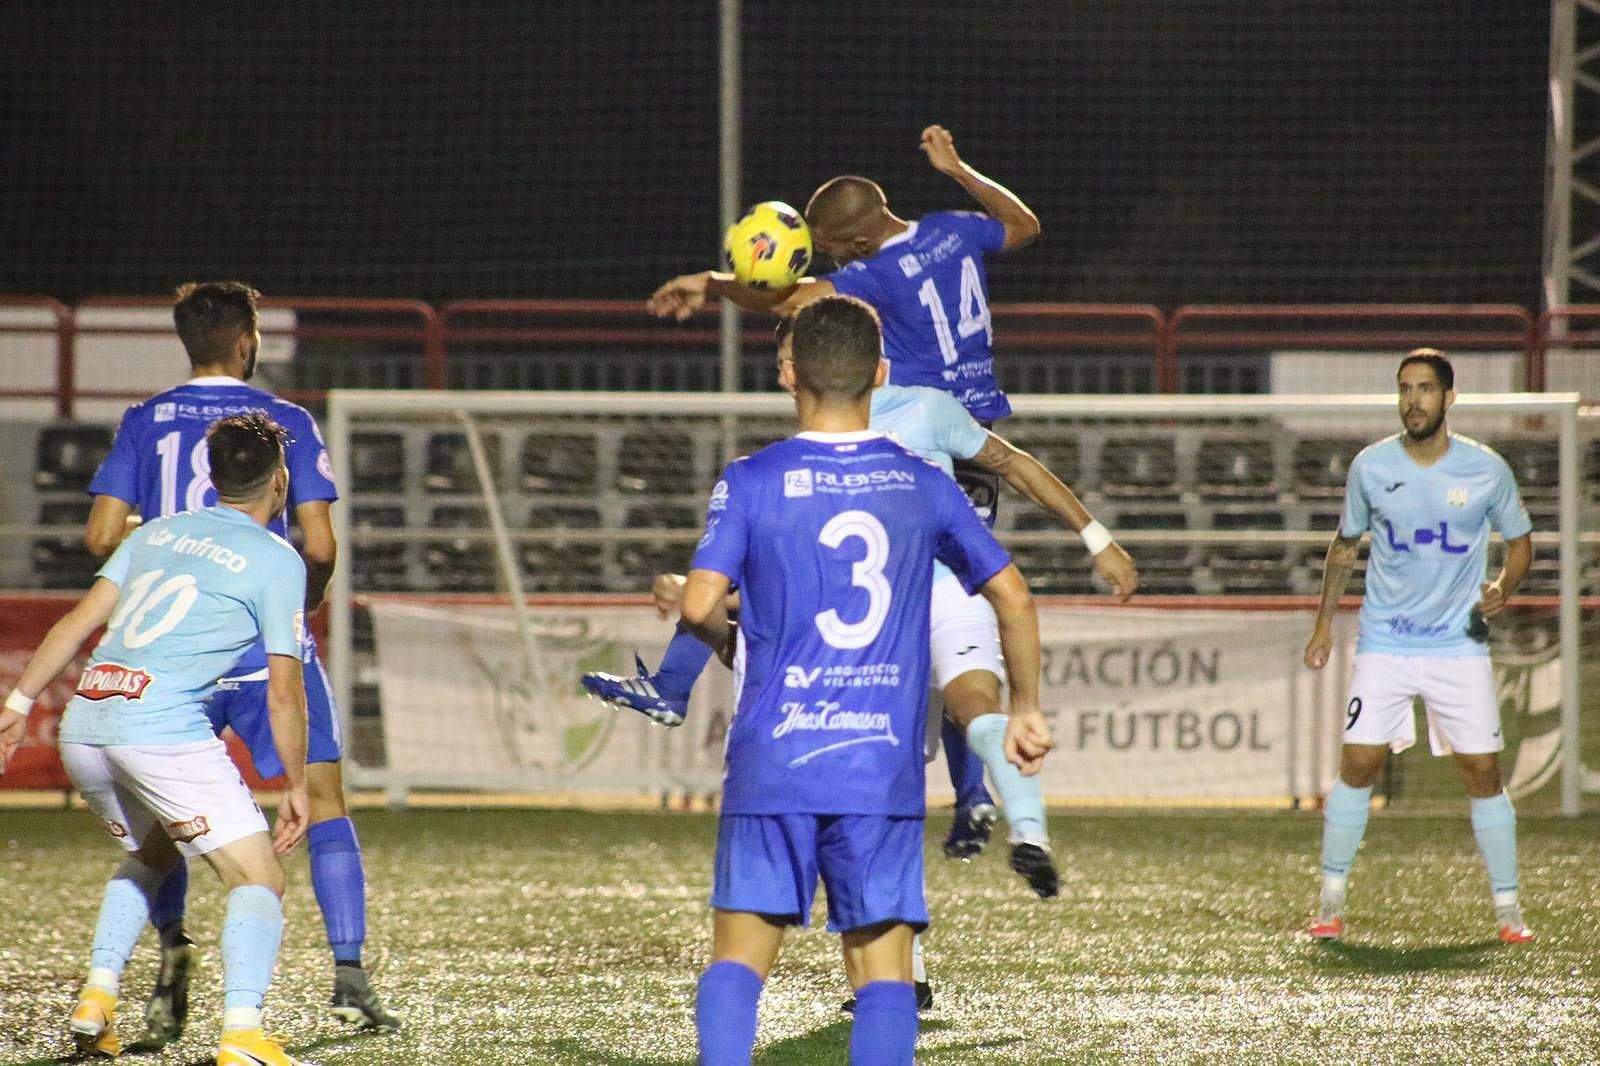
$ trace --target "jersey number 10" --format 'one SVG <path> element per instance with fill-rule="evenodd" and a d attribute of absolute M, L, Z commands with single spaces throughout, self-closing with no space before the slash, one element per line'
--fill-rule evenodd
<path fill-rule="evenodd" d="M 207 441 L 203 436 L 189 452 L 190 476 L 182 508 L 178 506 L 178 483 L 181 443 L 181 433 L 175 430 L 163 436 L 157 443 L 156 449 L 160 458 L 160 477 L 161 487 L 160 518 L 184 511 L 197 510 L 206 506 L 206 496 L 212 489 Z"/>
<path fill-rule="evenodd" d="M 987 339 L 992 343 L 991 316 L 985 300 L 982 283 L 975 260 L 972 256 L 965 256 L 961 263 L 959 315 L 955 333 L 963 340 L 981 331 L 985 332 Z M 945 308 L 933 278 L 927 277 L 918 291 L 919 302 L 929 310 L 945 365 L 954 365 L 958 360 L 957 341 L 952 334 Z"/>

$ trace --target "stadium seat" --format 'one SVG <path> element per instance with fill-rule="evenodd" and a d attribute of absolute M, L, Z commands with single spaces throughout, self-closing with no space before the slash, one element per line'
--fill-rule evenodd
<path fill-rule="evenodd" d="M 1238 439 L 1207 437 L 1199 446 L 1196 477 L 1197 489 L 1202 498 L 1245 498 L 1262 499 L 1275 497 L 1279 490 L 1271 441 L 1262 438 Z"/>
<path fill-rule="evenodd" d="M 1125 544 L 1140 572 L 1140 592 L 1153 594 L 1190 594 L 1196 591 L 1193 576 L 1193 545 L 1187 542 Z M 1182 512 L 1172 511 L 1144 512 L 1132 511 L 1119 514 L 1112 527 L 1120 532 L 1146 530 L 1180 531 L 1189 529 L 1188 516 Z"/>
<path fill-rule="evenodd" d="M 1166 437 L 1122 437 L 1105 440 L 1101 461 L 1101 489 L 1108 497 L 1174 498 L 1178 495 L 1175 441 Z"/>
<path fill-rule="evenodd" d="M 627 542 L 618 545 L 616 556 L 625 588 L 635 591 L 645 590 L 649 579 L 664 571 L 683 572 L 693 554 L 695 541 L 648 540 Z M 696 508 L 680 505 L 655 504 L 630 508 L 626 516 L 625 527 L 629 529 L 670 529 L 699 531 L 701 516 Z"/>
<path fill-rule="evenodd" d="M 355 587 L 358 591 L 382 591 L 401 590 L 407 587 L 407 564 L 409 545 L 402 543 L 377 543 L 351 546 L 352 574 Z M 356 504 L 351 510 L 351 524 L 354 531 L 400 529 L 407 525 L 404 507 L 394 505 L 381 506 Z"/>
<path fill-rule="evenodd" d="M 694 439 L 687 433 L 663 428 L 653 428 L 647 432 L 631 432 L 624 435 L 619 443 L 615 487 L 619 492 L 659 497 L 696 494 L 700 487 L 696 480 Z"/>
<path fill-rule="evenodd" d="M 77 499 L 45 502 L 40 506 L 39 525 L 63 527 L 61 536 L 35 539 L 31 548 L 33 567 L 43 586 L 49 588 L 87 589 L 102 562 L 89 552 L 84 541 L 84 528 L 92 502 L 86 498 Z"/>
<path fill-rule="evenodd" d="M 452 431 L 432 434 L 427 441 L 427 462 L 422 482 L 428 492 L 474 494 L 481 492 L 466 434 Z M 501 443 L 498 434 L 485 432 L 483 438 L 490 466 L 497 488 L 501 483 Z"/>
<path fill-rule="evenodd" d="M 1293 453 L 1294 491 L 1298 496 L 1309 498 L 1342 496 L 1345 489 L 1349 466 L 1354 457 L 1365 445 L 1362 441 L 1355 439 L 1327 438 L 1305 438 L 1296 442 Z"/>
<path fill-rule="evenodd" d="M 1014 438 L 1006 434 L 1015 446 L 1029 453 L 1061 480 L 1077 491 L 1086 491 L 1094 486 L 1086 484 L 1081 458 L 1081 451 L 1078 439 L 1065 429 L 1052 433 L 1020 433 Z"/>
<path fill-rule="evenodd" d="M 599 529 L 602 525 L 600 513 L 595 507 L 534 507 L 528 515 L 529 529 L 567 529 L 578 531 L 572 540 L 524 543 L 521 547 L 520 560 L 531 590 L 549 592 L 599 591 L 603 586 L 604 547 L 585 537 L 581 531 Z"/>
<path fill-rule="evenodd" d="M 1014 545 L 1011 550 L 1015 562 L 1031 589 L 1036 593 L 1059 594 L 1089 594 L 1100 590 L 1095 580 L 1093 570 L 1077 537 L 1063 528 L 1055 518 L 1030 506 L 1013 508 L 1015 530 L 1019 532 L 1045 532 L 1052 535 L 1052 542 L 1047 544 Z"/>
<path fill-rule="evenodd" d="M 596 440 L 588 435 L 535 433 L 523 438 L 520 463 L 522 488 L 527 492 L 578 495 L 591 495 L 597 488 L 597 476 L 600 456 Z"/>
<path fill-rule="evenodd" d="M 60 425 L 41 428 L 37 442 L 34 482 L 39 489 L 47 491 L 82 491 L 86 489 L 100 464 L 111 448 L 113 433 L 109 427 L 90 425 Z"/>
<path fill-rule="evenodd" d="M 423 547 L 424 567 L 440 591 L 493 591 L 498 585 L 498 573 L 493 544 L 489 539 L 458 537 L 452 539 L 426 542 Z M 488 530 L 488 524 L 483 505 L 437 507 L 433 511 L 429 525 L 441 529 L 459 529 Z"/>
<path fill-rule="evenodd" d="M 1554 500 L 1559 496 L 1559 444 L 1555 439 L 1509 438 L 1492 442 L 1490 446 L 1505 459 L 1512 471 L 1525 501 Z"/>
<path fill-rule="evenodd" d="M 397 432 L 355 432 L 350 435 L 349 465 L 351 474 L 351 490 L 364 493 L 403 493 L 405 489 L 405 452 L 403 436 Z"/>
<path fill-rule="evenodd" d="M 1290 567 L 1286 559 L 1289 553 L 1282 544 L 1245 542 L 1234 544 L 1213 544 L 1209 547 L 1207 565 L 1222 594 L 1277 594 L 1290 592 Z M 1282 512 L 1253 510 L 1249 511 L 1218 511 L 1212 515 L 1212 527 L 1217 530 L 1251 531 L 1260 530 L 1283 530 L 1286 524 Z"/>

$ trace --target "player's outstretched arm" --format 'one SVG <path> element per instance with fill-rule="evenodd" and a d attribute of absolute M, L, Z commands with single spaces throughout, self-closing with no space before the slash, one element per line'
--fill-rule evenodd
<path fill-rule="evenodd" d="M 1484 617 L 1491 617 L 1504 609 L 1509 600 L 1526 576 L 1532 560 L 1531 533 L 1507 541 L 1504 562 L 1499 575 L 1492 581 L 1484 583 L 1481 588 L 1479 608 Z"/>
<path fill-rule="evenodd" d="M 107 578 L 98 578 L 84 597 L 50 629 L 24 669 L 0 716 L 0 773 L 24 737 L 27 717 L 33 702 L 73 660 L 89 637 L 106 623 L 115 609 L 120 593 L 118 586 Z"/>
<path fill-rule="evenodd" d="M 1030 244 L 1040 236 L 1041 228 L 1037 215 L 1015 194 L 962 161 L 954 146 L 952 135 L 941 125 L 931 125 L 922 130 L 920 147 L 936 170 L 957 182 L 981 205 L 983 210 L 1005 226 L 1003 250 L 1008 251 Z"/>
<path fill-rule="evenodd" d="M 834 285 L 825 279 L 805 278 L 785 290 L 760 290 L 738 283 L 731 273 L 704 271 L 673 278 L 661 285 L 647 301 L 647 309 L 658 318 L 672 318 L 681 323 L 702 307 L 709 297 L 727 299 L 747 310 L 784 317 L 813 301 L 834 293 Z"/>
<path fill-rule="evenodd" d="M 286 788 L 280 801 L 273 837 L 274 849 L 280 854 L 288 852 L 304 837 L 309 826 L 309 803 L 306 780 L 307 734 L 307 716 L 302 661 L 295 655 L 269 654 L 267 696 L 269 719 L 275 748 L 285 769 Z"/>
<path fill-rule="evenodd" d="M 1320 670 L 1327 664 L 1332 648 L 1332 621 L 1358 559 L 1360 537 L 1349 538 L 1336 534 L 1326 554 L 1319 607 L 1312 634 L 1304 653 L 1304 662 L 1311 669 Z"/>
<path fill-rule="evenodd" d="M 102 559 L 110 556 L 132 529 L 137 527 L 137 523 L 130 524 L 133 509 L 131 504 L 115 496 L 100 494 L 95 495 L 85 529 L 85 543 L 91 554 Z"/>
<path fill-rule="evenodd" d="M 1083 536 L 1089 545 L 1097 572 L 1105 579 L 1121 602 L 1125 602 L 1138 588 L 1139 578 L 1137 569 L 1128 553 L 1105 533 L 1072 490 L 1037 459 L 991 431 L 982 448 L 971 460 L 1001 476 L 1016 490 L 1042 509 L 1054 515 L 1066 527 Z"/>
<path fill-rule="evenodd" d="M 1027 584 L 1014 564 L 1008 564 L 983 586 L 981 592 L 994 608 L 997 616 L 1003 658 L 1006 664 L 1010 694 L 1009 718 L 1005 740 L 1006 757 L 1026 775 L 1036 774 L 1042 767 L 1044 758 L 1053 745 L 1050 728 L 1040 706 L 1040 675 L 1041 653 L 1037 611 Z"/>

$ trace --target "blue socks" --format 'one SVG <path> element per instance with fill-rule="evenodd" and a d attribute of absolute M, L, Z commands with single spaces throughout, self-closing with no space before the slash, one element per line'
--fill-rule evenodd
<path fill-rule="evenodd" d="M 1325 803 L 1322 863 L 1325 891 L 1331 888 L 1339 895 L 1343 893 L 1345 882 L 1367 825 L 1372 788 L 1354 789 L 1337 777 Z"/>
<path fill-rule="evenodd" d="M 1516 816 L 1509 796 L 1503 791 L 1492 797 L 1470 799 L 1472 829 L 1487 870 L 1496 905 L 1514 903 L 1518 885 L 1518 869 L 1516 851 Z"/>
<path fill-rule="evenodd" d="M 120 976 L 146 924 L 150 919 L 153 899 L 164 875 L 128 857 L 105 887 L 91 952 L 91 966 L 95 971 Z"/>
<path fill-rule="evenodd" d="M 721 961 L 712 964 L 702 975 L 698 983 L 695 1010 L 700 1052 L 698 1062 L 702 1066 L 746 1066 L 750 1063 L 756 1035 L 757 1009 L 764 982 L 753 970 L 737 962 Z M 912 999 L 914 1021 L 915 1005 L 913 992 Z"/>
<path fill-rule="evenodd" d="M 688 700 L 694 685 L 712 657 L 712 649 L 693 635 L 680 623 L 662 658 L 661 663 L 651 679 L 661 696 L 670 700 Z"/>
<path fill-rule="evenodd" d="M 967 739 L 987 769 L 998 793 L 1008 822 L 1011 828 L 1010 839 L 1012 843 L 1049 844 L 1041 779 L 1037 776 L 1026 777 L 1007 760 L 1004 749 L 1004 738 L 1009 716 L 1004 714 L 994 713 L 979 716 L 967 728 Z"/>
<path fill-rule="evenodd" d="M 942 741 L 958 808 L 968 808 L 981 804 L 993 804 L 993 799 L 984 784 L 984 761 L 969 748 L 966 736 L 962 730 L 945 718 L 942 722 Z"/>
<path fill-rule="evenodd" d="M 849 1049 L 849 1066 L 913 1066 L 918 1027 L 915 987 L 907 982 L 879 980 L 856 989 L 856 1005 Z"/>
<path fill-rule="evenodd" d="M 151 910 L 150 921 L 160 935 L 163 946 L 172 946 L 183 933 L 182 922 L 185 914 L 187 893 L 189 881 L 187 860 L 180 859 L 167 874 L 157 890 Z"/>
<path fill-rule="evenodd" d="M 225 1028 L 253 1028 L 259 1026 L 259 1014 L 276 960 L 283 928 L 283 913 L 280 898 L 263 885 L 246 885 L 230 891 L 221 938 L 221 945 L 224 967 L 224 992 Z M 240 1016 L 237 1012 L 256 1012 L 255 1025 L 229 1023 Z"/>
<path fill-rule="evenodd" d="M 353 824 L 347 816 L 313 824 L 308 833 L 311 874 L 314 891 L 323 916 L 329 942 L 337 964 L 360 966 L 365 934 L 366 886 L 361 852 Z"/>

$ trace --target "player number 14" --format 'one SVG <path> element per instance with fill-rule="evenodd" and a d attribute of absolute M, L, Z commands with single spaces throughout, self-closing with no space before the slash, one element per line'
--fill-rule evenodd
<path fill-rule="evenodd" d="M 976 262 L 972 256 L 962 258 L 959 303 L 959 318 L 953 336 L 943 302 L 932 277 L 926 278 L 919 290 L 919 302 L 929 310 L 945 365 L 954 365 L 958 360 L 956 335 L 964 340 L 982 330 L 992 343 L 992 324 Z"/>

